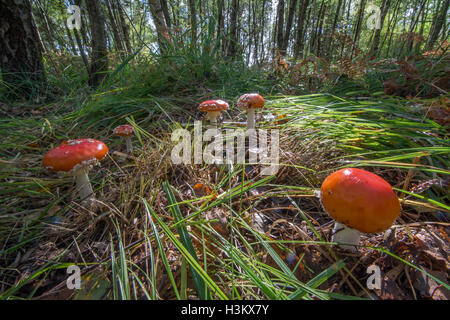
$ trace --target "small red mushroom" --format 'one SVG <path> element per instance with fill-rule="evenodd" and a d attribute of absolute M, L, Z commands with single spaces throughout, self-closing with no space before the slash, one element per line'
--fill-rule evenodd
<path fill-rule="evenodd" d="M 331 242 L 343 243 L 347 244 L 340 247 L 349 250 L 356 251 L 355 245 L 358 245 L 361 233 L 378 233 L 390 228 L 400 213 L 401 207 L 397 196 L 389 183 L 377 175 L 362 169 L 352 168 L 346 168 L 337 171 L 329 175 L 324 181 L 321 187 L 321 201 L 324 208 L 329 215 L 336 221 Z"/>
<path fill-rule="evenodd" d="M 217 117 L 219 117 L 222 111 L 228 110 L 230 108 L 229 107 L 228 103 L 222 100 L 206 100 L 208 101 L 203 101 L 198 107 L 199 112 L 200 111 L 207 112 L 206 118 L 212 123 L 210 124 L 216 125 L 217 121 Z"/>
<path fill-rule="evenodd" d="M 255 110 L 259 108 L 263 108 L 265 102 L 263 97 L 257 93 L 248 93 L 250 94 L 245 94 L 240 97 L 237 102 L 237 105 L 239 108 L 246 109 L 247 115 L 247 129 L 254 129 L 255 127 Z"/>
<path fill-rule="evenodd" d="M 64 141 L 61 145 L 49 151 L 44 155 L 42 163 L 44 168 L 54 172 L 64 172 L 75 176 L 76 184 L 81 200 L 87 199 L 91 197 L 93 192 L 87 173 L 92 166 L 98 164 L 100 160 L 104 158 L 108 151 L 108 147 L 101 141 L 93 139 L 77 139 L 73 140 Z"/>
<path fill-rule="evenodd" d="M 113 133 L 124 138 L 126 143 L 126 148 L 128 153 L 132 153 L 133 152 L 133 148 L 132 144 L 131 139 L 135 132 L 135 130 L 133 126 L 128 124 L 124 124 L 117 127 L 113 130 Z"/>

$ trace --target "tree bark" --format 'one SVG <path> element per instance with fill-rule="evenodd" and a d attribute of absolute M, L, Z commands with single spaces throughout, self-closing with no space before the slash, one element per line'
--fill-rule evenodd
<path fill-rule="evenodd" d="M 285 55 L 289 44 L 290 35 L 292 27 L 293 19 L 295 15 L 298 0 L 290 0 L 287 22 L 286 21 L 286 26 L 283 37 L 283 41 L 282 46 L 280 52 Z"/>
<path fill-rule="evenodd" d="M 361 0 L 357 15 L 356 26 L 355 28 L 353 40 L 355 45 L 352 49 L 352 58 L 358 44 L 360 36 L 361 30 L 362 21 L 363 21 L 364 12 L 366 4 L 366 0 Z"/>
<path fill-rule="evenodd" d="M 444 0 L 444 2 L 440 9 L 440 11 L 436 13 L 436 17 L 434 21 L 433 27 L 430 33 L 427 45 L 427 49 L 430 50 L 432 49 L 435 43 L 438 38 L 446 19 L 448 10 L 449 8 L 450 0 Z"/>
<path fill-rule="evenodd" d="M 105 20 L 103 15 L 100 1 L 94 0 L 85 0 L 89 17 L 91 30 L 91 45 L 92 49 L 90 69 L 90 85 L 94 88 L 98 87 L 106 76 L 107 68 L 108 70 L 107 49 L 107 37 L 105 27 Z"/>
<path fill-rule="evenodd" d="M 114 41 L 115 46 L 118 51 L 123 52 L 124 50 L 121 37 L 119 28 L 116 19 L 112 10 L 112 6 L 110 2 L 110 0 L 105 0 L 105 2 L 108 14 L 111 27 L 113 35 Z"/>
<path fill-rule="evenodd" d="M 334 17 L 331 29 L 331 34 L 329 39 L 327 43 L 326 53 L 327 59 L 328 59 L 332 58 L 332 54 L 334 50 L 333 46 L 333 42 L 336 30 L 337 22 L 338 21 L 342 5 L 342 0 L 338 0 L 338 1 Z"/>
<path fill-rule="evenodd" d="M 307 9 L 309 5 L 309 0 L 300 0 L 300 4 L 299 9 L 297 20 L 297 30 L 296 41 L 294 51 L 294 60 L 297 60 L 301 53 L 302 55 L 303 53 L 303 49 L 304 45 L 303 41 L 304 29 L 305 20 Z"/>
<path fill-rule="evenodd" d="M 191 27 L 191 45 L 195 46 L 197 42 L 197 16 L 196 5 L 195 0 L 189 0 L 189 15 Z"/>
<path fill-rule="evenodd" d="M 391 0 L 383 0 L 381 8 L 380 19 L 380 28 L 376 29 L 374 34 L 369 56 L 371 57 L 375 57 L 378 53 L 380 38 L 384 23 L 385 18 L 390 7 Z"/>
<path fill-rule="evenodd" d="M 126 48 L 128 53 L 130 54 L 132 53 L 132 49 L 130 40 L 129 35 L 129 27 L 125 20 L 123 7 L 121 6 L 120 1 L 121 0 L 114 0 L 116 1 L 111 4 L 113 4 L 112 9 L 117 11 L 117 14 L 119 18 L 121 29 L 122 37 Z"/>
<path fill-rule="evenodd" d="M 277 28 L 276 36 L 277 34 L 276 39 L 277 47 L 280 51 L 281 54 L 284 55 L 283 51 L 282 53 L 283 39 L 284 18 L 284 12 L 285 2 L 284 0 L 280 0 L 278 1 L 277 12 L 277 19 L 276 30 Z"/>
<path fill-rule="evenodd" d="M 231 57 L 235 57 L 237 53 L 238 36 L 237 32 L 238 26 L 238 15 L 239 5 L 238 0 L 232 0 L 231 6 L 230 25 L 229 43 L 227 52 L 227 56 Z"/>
<path fill-rule="evenodd" d="M 7 87 L 12 89 L 10 92 L 12 96 L 16 95 L 31 94 L 36 84 L 45 84 L 45 79 L 42 55 L 37 29 L 33 23 L 30 2 L 27 0 L 2 0 L 0 3 L 0 66 L 2 73 L 2 78 Z"/>
<path fill-rule="evenodd" d="M 149 0 L 150 11 L 156 28 L 158 43 L 161 53 L 163 54 L 167 51 L 167 47 L 166 42 L 169 38 L 167 26 L 165 20 L 163 11 L 160 0 Z"/>
<path fill-rule="evenodd" d="M 316 38 L 315 36 L 316 42 L 316 54 L 319 58 L 321 55 L 321 41 L 323 37 L 323 29 L 325 13 L 327 10 L 328 5 L 327 7 L 326 1 L 323 1 L 319 13 L 319 17 L 318 26 L 316 32 Z"/>

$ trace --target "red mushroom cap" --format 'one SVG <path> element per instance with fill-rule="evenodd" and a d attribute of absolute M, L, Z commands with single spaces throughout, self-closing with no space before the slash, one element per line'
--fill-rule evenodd
<path fill-rule="evenodd" d="M 77 139 L 73 140 L 65 141 L 59 146 L 47 152 L 43 158 L 43 165 L 45 168 L 55 172 L 62 171 L 66 172 L 75 171 L 84 167 L 89 167 L 95 164 L 105 156 L 108 151 L 108 147 L 101 141 L 93 139 Z"/>
<path fill-rule="evenodd" d="M 250 94 L 245 94 L 240 97 L 237 102 L 237 106 L 240 108 L 246 109 L 251 108 L 261 108 L 264 106 L 265 102 L 263 97 L 257 93 L 248 93 Z"/>
<path fill-rule="evenodd" d="M 346 168 L 333 173 L 326 178 L 321 187 L 321 200 L 325 209 L 334 220 L 355 229 L 365 233 L 375 233 L 383 231 L 389 228 L 400 214 L 401 207 L 398 199 L 390 184 L 380 177 L 372 173 L 365 170 L 353 168 Z"/>
<path fill-rule="evenodd" d="M 135 131 L 133 126 L 128 124 L 123 124 L 125 125 L 121 125 L 115 128 L 113 131 L 114 134 L 117 135 L 124 137 L 132 136 L 134 134 L 134 130 Z"/>
<path fill-rule="evenodd" d="M 222 111 L 230 109 L 228 103 L 222 100 L 206 100 L 208 101 L 204 101 L 198 106 L 198 110 L 201 111 L 205 112 L 218 111 Z"/>

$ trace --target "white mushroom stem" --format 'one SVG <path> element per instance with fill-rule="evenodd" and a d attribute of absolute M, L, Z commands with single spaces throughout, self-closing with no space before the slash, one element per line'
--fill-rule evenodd
<path fill-rule="evenodd" d="M 254 129 L 255 127 L 255 109 L 253 108 L 247 108 L 247 129 Z"/>
<path fill-rule="evenodd" d="M 93 190 L 87 174 L 87 170 L 85 169 L 81 169 L 76 172 L 75 177 L 77 189 L 79 193 L 81 201 L 82 200 L 88 200 L 93 194 Z"/>
<path fill-rule="evenodd" d="M 348 245 L 340 245 L 338 246 L 348 251 L 357 252 L 357 246 L 360 240 L 361 232 L 355 229 L 350 228 L 343 224 L 335 222 L 332 238 L 332 242 L 340 243 L 344 243 Z"/>
<path fill-rule="evenodd" d="M 123 138 L 125 138 L 126 146 L 127 153 L 133 153 L 133 148 L 131 138 L 130 136 L 126 137 Z"/>
<path fill-rule="evenodd" d="M 219 117 L 221 113 L 220 111 L 211 111 L 207 112 L 206 118 L 212 125 L 216 126 L 217 124 L 217 117 Z"/>

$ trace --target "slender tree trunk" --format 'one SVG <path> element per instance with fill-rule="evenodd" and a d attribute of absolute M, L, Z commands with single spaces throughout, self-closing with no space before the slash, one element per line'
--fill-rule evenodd
<path fill-rule="evenodd" d="M 262 4 L 261 23 L 261 30 L 259 38 L 260 38 L 260 44 L 261 44 L 260 48 L 260 52 L 261 58 L 259 59 L 259 63 L 261 63 L 265 58 L 265 42 L 264 40 L 265 36 L 266 20 L 265 22 L 266 17 L 265 16 L 265 12 L 267 0 L 263 0 Z"/>
<path fill-rule="evenodd" d="M 95 88 L 99 86 L 105 77 L 108 68 L 107 51 L 107 36 L 105 28 L 105 21 L 102 10 L 100 1 L 94 0 L 85 0 L 90 22 L 92 42 L 91 43 L 92 51 L 90 69 L 90 85 Z"/>
<path fill-rule="evenodd" d="M 2 74 L 2 79 L 6 86 L 11 88 L 11 96 L 31 94 L 35 84 L 45 84 L 45 78 L 41 48 L 39 42 L 38 33 L 36 28 L 32 21 L 31 3 L 27 0 L 2 0 L 0 3 L 0 67 Z"/>
<path fill-rule="evenodd" d="M 337 24 L 339 17 L 342 5 L 342 0 L 338 0 L 338 1 L 334 17 L 331 29 L 331 34 L 326 46 L 326 53 L 327 59 L 330 59 L 334 50 L 333 46 L 333 42 L 336 30 Z"/>
<path fill-rule="evenodd" d="M 292 27 L 293 19 L 295 15 L 298 0 L 290 0 L 287 22 L 286 21 L 286 26 L 283 37 L 283 41 L 282 45 L 281 50 L 280 50 L 282 54 L 286 54 L 287 49 L 289 44 L 290 35 Z"/>
<path fill-rule="evenodd" d="M 172 23 L 171 22 L 169 11 L 168 7 L 167 0 L 160 0 L 161 4 L 161 6 L 165 20 L 166 24 L 168 28 L 171 28 Z"/>
<path fill-rule="evenodd" d="M 79 6 L 81 10 L 80 9 L 81 19 L 81 27 L 79 31 L 80 35 L 81 33 L 81 38 L 83 42 L 86 46 L 85 50 L 90 54 L 91 54 L 91 49 L 87 44 L 89 43 L 88 39 L 89 39 L 88 35 L 88 31 L 86 27 L 87 26 L 89 25 L 84 14 L 85 10 L 85 6 L 82 5 L 81 0 L 73 0 L 75 5 Z M 84 1 L 88 1 L 90 0 L 86 0 Z M 77 29 L 72 29 L 75 30 Z"/>
<path fill-rule="evenodd" d="M 252 37 L 254 45 L 253 48 L 253 64 L 255 65 L 259 65 L 258 60 L 258 56 L 259 38 L 258 40 L 259 34 L 257 28 L 257 12 L 255 2 L 251 2 L 252 22 Z"/>
<path fill-rule="evenodd" d="M 48 18 L 40 0 L 36 1 L 36 2 L 39 9 L 40 16 L 44 23 L 48 38 L 48 41 L 53 52 L 56 52 L 55 42 L 55 38 L 51 27 L 50 27 Z"/>
<path fill-rule="evenodd" d="M 120 30 L 118 26 L 118 22 L 116 20 L 112 10 L 110 0 L 105 0 L 104 2 L 106 5 L 107 10 L 111 27 L 113 35 L 114 41 L 115 46 L 118 51 L 123 52 L 124 50 L 120 33 Z"/>
<path fill-rule="evenodd" d="M 412 34 L 416 28 L 416 27 L 418 24 L 419 19 L 422 14 L 427 0 L 421 0 L 418 10 L 415 10 L 415 14 L 413 14 L 410 28 L 409 33 Z M 407 52 L 411 53 L 414 43 L 414 38 L 409 41 L 408 40 L 408 45 Z"/>
<path fill-rule="evenodd" d="M 352 49 L 352 58 L 358 44 L 360 36 L 362 23 L 363 21 L 364 12 L 366 4 L 366 0 L 361 0 L 357 15 L 356 27 L 355 30 L 353 40 L 355 45 Z"/>
<path fill-rule="evenodd" d="M 65 19 L 63 19 L 64 21 L 64 26 L 67 36 L 70 45 L 72 49 L 72 53 L 75 55 L 77 55 L 77 51 L 72 35 Z M 65 17 L 67 15 L 67 11 L 65 6 L 66 5 L 62 3 L 58 4 L 58 5 L 62 15 L 62 17 Z"/>
<path fill-rule="evenodd" d="M 160 0 L 149 0 L 149 4 L 150 10 L 156 29 L 159 48 L 161 53 L 163 54 L 166 52 L 167 48 L 166 42 L 169 38 L 169 33 L 168 35 L 167 27 L 164 16 L 163 11 Z"/>
<path fill-rule="evenodd" d="M 316 17 L 318 17 L 317 11 L 317 3 L 319 2 L 314 2 L 313 0 L 313 5 L 311 9 L 312 17 L 314 18 L 310 19 L 307 19 L 307 21 L 314 20 L 312 21 L 311 22 L 310 34 L 311 36 L 309 42 L 308 40 L 309 53 L 313 53 L 314 51 L 314 47 L 316 39 L 316 35 L 317 35 L 316 31 L 318 23 L 318 18 L 316 20 Z"/>
<path fill-rule="evenodd" d="M 381 8 L 380 19 L 380 28 L 375 29 L 375 33 L 374 34 L 369 56 L 374 57 L 376 57 L 378 53 L 380 38 L 384 23 L 385 18 L 390 7 L 391 1 L 392 0 L 383 0 Z"/>
<path fill-rule="evenodd" d="M 276 39 L 277 47 L 282 55 L 286 54 L 282 51 L 283 43 L 283 38 L 284 18 L 284 13 L 285 1 L 283 0 L 279 0 L 278 3 L 277 9 L 277 13 L 276 36 L 277 34 Z"/>
<path fill-rule="evenodd" d="M 444 0 L 444 2 L 442 6 L 440 6 L 440 10 L 436 13 L 436 17 L 434 20 L 433 27 L 430 33 L 427 45 L 427 49 L 430 50 L 433 48 L 435 43 L 438 38 L 446 19 L 448 10 L 449 8 L 450 0 Z"/>
<path fill-rule="evenodd" d="M 191 29 L 191 43 L 194 47 L 196 45 L 197 41 L 197 13 L 195 0 L 189 0 L 189 13 Z"/>
<path fill-rule="evenodd" d="M 321 6 L 321 10 L 319 12 L 319 20 L 318 27 L 316 33 L 317 34 L 316 39 L 317 39 L 316 44 L 316 54 L 319 58 L 321 55 L 321 44 L 323 35 L 324 21 L 325 13 L 327 10 L 328 5 L 327 7 L 326 1 L 323 1 Z"/>
<path fill-rule="evenodd" d="M 224 30 L 224 17 L 223 12 L 224 4 L 224 0 L 217 0 L 217 22 L 218 20 L 217 29 L 217 38 L 219 38 L 222 34 Z"/>
<path fill-rule="evenodd" d="M 239 5 L 238 0 L 232 0 L 231 5 L 230 26 L 229 43 L 228 48 L 227 55 L 231 57 L 235 57 L 237 53 L 238 37 L 237 31 L 238 27 L 238 15 Z"/>
<path fill-rule="evenodd" d="M 120 5 L 120 0 L 115 0 L 112 7 L 113 11 L 116 11 L 119 18 L 121 29 L 122 37 L 126 48 L 128 53 L 131 54 L 132 52 L 132 48 L 129 36 L 129 27 L 125 20 L 124 14 L 124 10 L 121 4 Z"/>
<path fill-rule="evenodd" d="M 299 13 L 298 11 L 297 22 L 297 30 L 296 41 L 294 51 L 294 60 L 297 60 L 300 55 L 300 54 L 304 54 L 302 53 L 304 45 L 303 43 L 303 39 L 305 20 L 307 9 L 309 5 L 309 0 L 300 0 Z"/>

